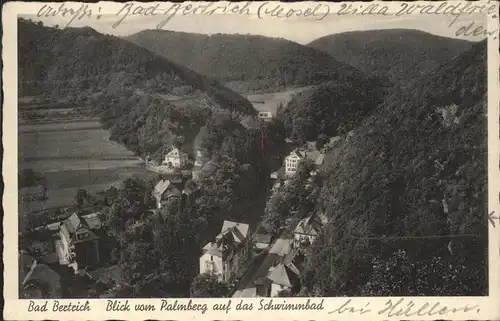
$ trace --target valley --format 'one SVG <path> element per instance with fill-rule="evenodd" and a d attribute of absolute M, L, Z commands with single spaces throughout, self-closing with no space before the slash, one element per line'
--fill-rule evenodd
<path fill-rule="evenodd" d="M 62 29 L 19 19 L 19 175 L 21 250 L 59 272 L 67 283 L 65 297 L 116 297 L 167 298 L 248 296 L 256 297 L 433 295 L 482 295 L 488 291 L 485 247 L 488 231 L 480 219 L 487 209 L 486 40 L 475 44 L 401 29 L 338 34 L 316 39 L 305 45 L 281 38 L 235 34 L 200 34 L 146 29 L 126 37 L 101 34 L 90 27 Z M 120 278 L 110 282 L 93 276 L 108 270 L 119 271 Z M 67 235 L 67 225 L 89 237 L 81 241 Z M 44 186 L 29 197 L 25 196 L 35 186 Z M 25 285 L 20 293 L 30 293 Z"/>

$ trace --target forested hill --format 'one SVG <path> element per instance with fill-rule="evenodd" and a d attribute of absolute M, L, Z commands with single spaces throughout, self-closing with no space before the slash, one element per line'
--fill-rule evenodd
<path fill-rule="evenodd" d="M 405 87 L 414 79 L 430 71 L 471 47 L 475 43 L 464 40 L 448 38 L 434 35 L 421 31 L 406 29 L 388 29 L 382 30 L 356 31 L 330 35 L 315 40 L 307 45 L 311 47 L 329 54 L 337 60 L 353 66 L 371 76 L 386 76 L 394 83 Z"/>
<path fill-rule="evenodd" d="M 35 23 L 29 20 L 18 19 L 19 96 L 41 96 L 50 103 L 63 101 L 68 104 L 80 107 L 87 106 L 88 111 L 100 115 L 103 122 L 111 128 L 112 137 L 136 152 L 140 154 L 156 152 L 167 141 L 172 141 L 171 135 L 194 137 L 199 129 L 204 123 L 210 110 L 224 109 L 239 114 L 257 114 L 250 102 L 237 93 L 221 85 L 217 81 L 179 65 L 121 38 L 101 34 L 90 28 L 69 28 L 61 29 L 45 26 L 40 22 Z"/>
<path fill-rule="evenodd" d="M 436 295 L 485 295 L 487 291 L 487 223 L 487 83 L 486 41 L 482 41 L 455 58 L 445 63 L 421 79 L 405 93 L 395 95 L 368 117 L 349 139 L 335 148 L 326 158 L 327 167 L 322 174 L 325 182 L 319 189 L 315 211 L 327 214 L 330 223 L 311 251 L 306 270 L 303 275 L 303 294 L 328 296 L 345 295 Z M 411 237 L 398 239 L 392 237 Z"/>
<path fill-rule="evenodd" d="M 217 79 L 229 87 L 239 92 L 271 92 L 290 86 L 304 86 L 321 83 L 330 80 L 342 82 L 352 82 L 364 77 L 358 70 L 336 60 L 327 54 L 309 47 L 281 38 L 271 38 L 254 35 L 237 35 L 221 34 L 209 35 L 159 30 L 146 30 L 125 38 L 130 41 L 200 73 Z"/>
<path fill-rule="evenodd" d="M 41 92 L 68 95 L 77 95 L 83 91 L 92 92 L 115 91 L 124 86 L 139 88 L 175 95 L 184 86 L 189 86 L 210 96 L 222 107 L 236 110 L 247 113 L 255 113 L 251 105 L 246 99 L 222 86 L 212 79 L 199 75 L 194 72 L 122 39 L 113 36 L 100 34 L 91 28 L 71 28 L 61 29 L 46 27 L 19 19 L 19 39 L 18 43 L 20 94 L 37 94 Z"/>

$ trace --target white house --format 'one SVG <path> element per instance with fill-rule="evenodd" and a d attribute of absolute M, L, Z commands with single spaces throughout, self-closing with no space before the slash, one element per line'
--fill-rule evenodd
<path fill-rule="evenodd" d="M 215 242 L 208 242 L 203 248 L 203 253 L 199 259 L 199 270 L 200 274 L 207 273 L 219 276 L 219 281 L 223 281 L 225 272 L 228 268 L 227 263 L 223 261 L 223 248 L 222 244 L 218 244 Z"/>
<path fill-rule="evenodd" d="M 288 176 L 292 176 L 296 173 L 298 166 L 301 161 L 305 159 L 305 154 L 302 152 L 297 150 L 293 150 L 285 159 L 285 175 Z"/>
<path fill-rule="evenodd" d="M 238 268 L 240 263 L 248 258 L 251 242 L 249 242 L 249 225 L 247 224 L 229 221 L 224 221 L 221 231 L 216 237 L 214 242 L 207 243 L 203 248 L 203 253 L 199 259 L 199 270 L 200 274 L 207 273 L 217 275 L 220 282 L 230 282 Z"/>
<path fill-rule="evenodd" d="M 164 164 L 168 165 L 168 166 L 176 168 L 180 168 L 186 165 L 188 160 L 188 154 L 182 151 L 175 147 L 170 152 L 165 155 Z"/>
<path fill-rule="evenodd" d="M 271 121 L 273 117 L 272 113 L 269 111 L 260 111 L 258 115 L 258 118 L 267 122 Z"/>

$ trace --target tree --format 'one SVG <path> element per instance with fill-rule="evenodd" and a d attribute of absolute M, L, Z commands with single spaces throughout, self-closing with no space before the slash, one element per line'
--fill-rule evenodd
<path fill-rule="evenodd" d="M 82 188 L 79 188 L 76 195 L 76 201 L 79 207 L 82 207 L 84 203 L 87 199 L 88 198 L 88 194 L 86 190 Z"/>
<path fill-rule="evenodd" d="M 319 134 L 315 145 L 317 150 L 321 150 L 324 146 L 328 139 L 326 135 L 322 133 L 320 134 Z"/>
<path fill-rule="evenodd" d="M 214 298 L 223 297 L 227 294 L 229 290 L 226 284 L 219 282 L 216 275 L 207 273 L 199 275 L 195 277 L 191 285 L 190 292 L 191 297 L 196 298 L 208 298 L 212 297 Z"/>
<path fill-rule="evenodd" d="M 184 136 L 180 135 L 175 135 L 173 139 L 173 145 L 179 148 L 183 145 L 185 140 Z"/>

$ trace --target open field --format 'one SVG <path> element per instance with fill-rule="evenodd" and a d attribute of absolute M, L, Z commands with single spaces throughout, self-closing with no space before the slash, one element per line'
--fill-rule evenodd
<path fill-rule="evenodd" d="M 99 168 L 112 168 L 116 166 L 113 162 L 120 161 L 132 161 L 137 159 L 133 153 L 117 143 L 109 141 L 109 133 L 103 129 L 95 122 L 79 122 L 74 124 L 70 123 L 59 124 L 19 125 L 19 160 L 21 168 L 31 168 L 36 171 L 64 170 L 81 169 L 88 168 L 88 166 Z M 109 164 L 101 164 L 107 161 L 113 161 Z"/>
<path fill-rule="evenodd" d="M 92 194 L 118 184 L 125 179 L 134 175 L 142 176 L 153 175 L 144 169 L 141 160 L 123 146 L 109 140 L 109 132 L 101 128 L 97 121 L 89 121 L 85 122 L 74 122 L 30 124 L 19 125 L 19 170 L 30 169 L 43 174 L 48 189 L 46 201 L 33 201 L 20 204 L 20 215 L 44 209 L 74 205 L 76 192 L 80 188 L 84 188 Z"/>
<path fill-rule="evenodd" d="M 274 117 L 276 115 L 276 111 L 279 104 L 282 103 L 285 107 L 292 98 L 293 94 L 300 92 L 311 87 L 301 87 L 299 88 L 290 88 L 285 91 L 269 93 L 258 94 L 254 94 L 246 95 L 247 99 L 251 102 L 255 109 L 259 111 L 271 111 Z"/>

